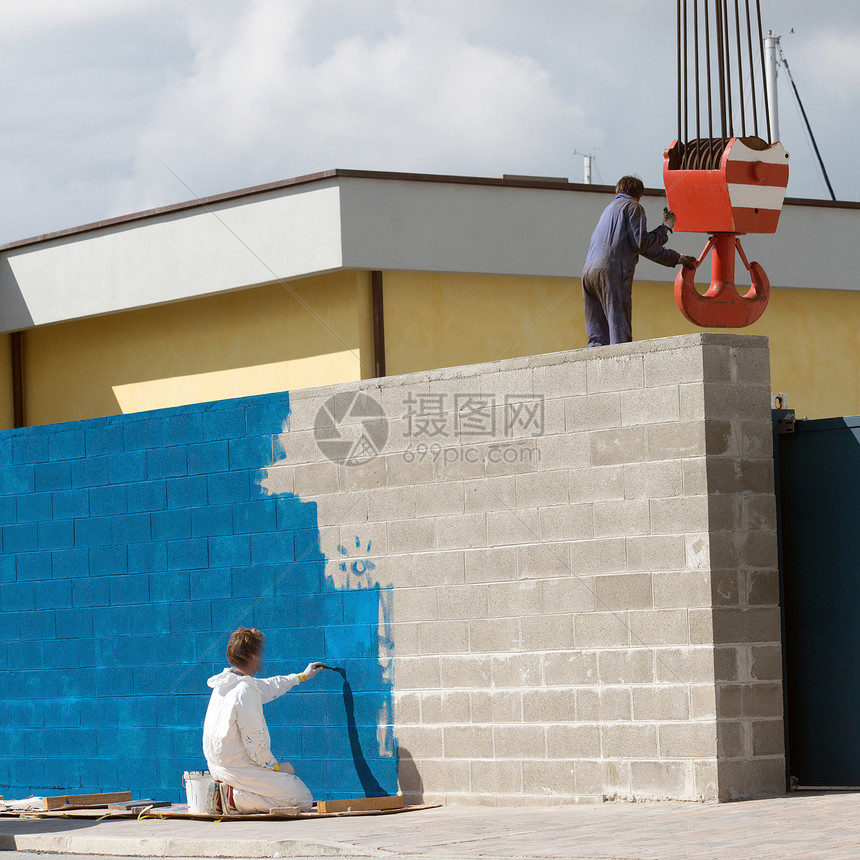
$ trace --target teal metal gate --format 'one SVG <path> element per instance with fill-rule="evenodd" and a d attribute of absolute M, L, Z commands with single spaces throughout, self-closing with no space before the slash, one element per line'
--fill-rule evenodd
<path fill-rule="evenodd" d="M 793 413 L 776 410 L 777 440 L 777 488 L 779 507 L 784 626 L 784 649 L 788 769 L 793 787 L 860 786 L 860 417 L 793 422 Z"/>

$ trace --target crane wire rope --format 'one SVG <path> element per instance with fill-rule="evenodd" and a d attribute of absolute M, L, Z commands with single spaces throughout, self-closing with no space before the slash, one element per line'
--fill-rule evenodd
<path fill-rule="evenodd" d="M 687 169 L 716 169 L 730 139 L 738 133 L 742 138 L 767 136 L 770 144 L 767 80 L 765 75 L 760 0 L 688 0 L 677 0 L 677 124 L 680 163 Z M 766 129 L 760 130 L 759 97 L 763 101 Z M 757 34 L 760 56 L 757 63 L 753 43 Z M 691 138 L 691 115 L 695 111 L 695 136 Z M 751 113 L 747 110 L 746 91 L 751 92 Z M 760 71 L 760 85 L 756 73 L 757 64 Z"/>

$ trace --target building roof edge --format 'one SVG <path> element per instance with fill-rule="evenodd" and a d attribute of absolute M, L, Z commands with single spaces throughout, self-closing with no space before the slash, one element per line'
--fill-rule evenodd
<path fill-rule="evenodd" d="M 183 212 L 279 190 L 315 183 L 334 178 L 345 178 L 504 187 L 596 193 L 614 193 L 614 186 L 577 183 L 550 178 L 519 176 L 485 177 L 458 175 L 380 171 L 337 168 L 190 200 L 89 223 L 0 245 L 0 253 L 11 251 L 67 237 L 73 237 L 109 227 L 146 220 L 168 214 Z M 860 203 L 801 198 L 785 198 L 785 204 L 789 205 L 844 209 L 860 209 Z M 645 188 L 645 196 L 660 197 L 666 195 L 663 189 Z"/>

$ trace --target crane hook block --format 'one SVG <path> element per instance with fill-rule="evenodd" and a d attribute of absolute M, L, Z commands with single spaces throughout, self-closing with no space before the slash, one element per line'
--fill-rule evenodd
<path fill-rule="evenodd" d="M 669 208 L 678 215 L 675 230 L 681 232 L 772 233 L 776 231 L 788 183 L 788 154 L 779 142 L 769 144 L 756 137 L 730 138 L 728 143 L 720 139 L 697 139 L 684 144 L 677 141 L 664 153 L 663 177 Z"/>
<path fill-rule="evenodd" d="M 749 264 L 737 236 L 731 232 L 711 235 L 694 269 L 682 268 L 675 279 L 675 299 L 682 313 L 689 321 L 701 327 L 738 328 L 750 325 L 760 317 L 769 302 L 770 283 L 761 265 L 756 262 Z M 700 294 L 694 285 L 695 273 L 709 252 L 712 252 L 711 284 L 706 293 Z M 735 254 L 736 250 L 751 276 L 751 288 L 743 295 L 739 294 L 734 283 Z"/>
<path fill-rule="evenodd" d="M 751 325 L 761 316 L 769 300 L 770 283 L 763 269 L 757 262 L 748 263 L 738 236 L 749 233 L 772 233 L 776 231 L 788 182 L 788 154 L 779 142 L 769 143 L 757 137 L 731 138 L 699 138 L 683 143 L 677 139 L 664 154 L 664 181 L 669 207 L 677 216 L 675 230 L 683 232 L 706 232 L 711 236 L 694 269 L 683 268 L 675 279 L 675 299 L 682 313 L 691 322 L 701 327 L 737 328 Z M 711 286 L 701 295 L 694 285 L 695 272 L 710 251 L 712 255 Z M 751 276 L 751 287 L 742 295 L 736 290 L 734 273 L 736 251 Z"/>

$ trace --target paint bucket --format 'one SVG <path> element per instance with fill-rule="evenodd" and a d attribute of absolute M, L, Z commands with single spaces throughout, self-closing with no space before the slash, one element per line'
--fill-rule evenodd
<path fill-rule="evenodd" d="M 220 810 L 220 796 L 217 784 L 208 771 L 183 772 L 183 780 L 185 788 L 189 813 L 200 814 L 218 814 Z"/>

